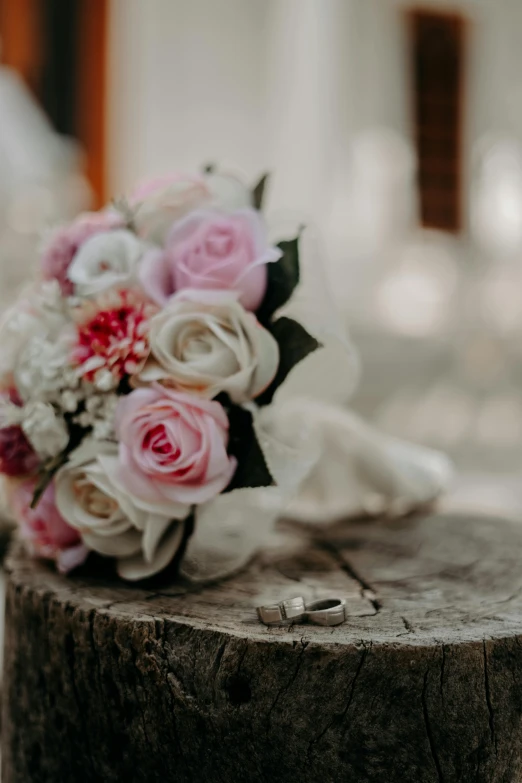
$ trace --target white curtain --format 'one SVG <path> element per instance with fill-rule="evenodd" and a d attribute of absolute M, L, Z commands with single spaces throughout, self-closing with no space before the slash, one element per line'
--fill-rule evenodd
<path fill-rule="evenodd" d="M 366 256 L 390 242 L 390 234 L 410 219 L 412 165 L 407 143 L 407 90 L 401 42 L 401 14 L 393 2 L 382 0 L 165 0 L 113 0 L 110 37 L 109 150 L 111 191 L 120 192 L 142 177 L 173 169 L 193 169 L 212 160 L 253 180 L 266 169 L 273 173 L 268 204 L 271 214 L 293 213 L 319 226 L 326 241 L 330 276 L 341 302 L 357 289 L 353 276 L 364 273 Z M 377 164 L 367 170 L 368 160 Z"/>

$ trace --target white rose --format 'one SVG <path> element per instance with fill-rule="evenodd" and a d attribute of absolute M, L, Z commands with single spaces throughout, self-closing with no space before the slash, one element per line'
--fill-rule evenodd
<path fill-rule="evenodd" d="M 138 265 L 146 246 L 130 231 L 122 229 L 98 234 L 87 240 L 75 255 L 67 273 L 69 279 L 75 286 L 75 293 L 80 296 L 93 296 L 113 286 L 126 286 L 134 281 Z"/>
<path fill-rule="evenodd" d="M 227 392 L 234 402 L 241 403 L 256 397 L 268 386 L 275 376 L 279 362 L 279 347 L 272 335 L 260 325 L 254 315 L 243 308 L 233 293 L 219 291 L 185 291 L 173 298 L 165 309 L 151 319 L 149 337 L 151 357 L 140 374 L 140 380 L 146 382 L 159 381 L 170 382 L 177 388 L 212 399 L 221 392 Z"/>
<path fill-rule="evenodd" d="M 57 473 L 55 481 L 57 507 L 66 521 L 79 532 L 85 545 L 102 555 L 116 558 L 118 574 L 123 578 L 133 580 L 149 577 L 159 572 L 172 561 L 183 539 L 184 521 L 190 511 L 190 507 L 183 504 L 170 503 L 160 508 L 157 504 L 152 508 L 144 501 L 129 494 L 118 482 L 118 468 L 117 445 L 112 443 L 87 441 L 70 455 L 68 462 Z"/>
<path fill-rule="evenodd" d="M 139 235 L 158 244 L 163 244 L 170 229 L 174 222 L 185 216 L 188 212 L 210 202 L 211 194 L 202 178 L 192 178 L 179 175 L 175 175 L 171 177 L 161 178 L 145 183 L 132 194 L 130 198 L 131 206 L 134 210 L 133 217 L 134 224 Z"/>
<path fill-rule="evenodd" d="M 252 206 L 252 193 L 239 179 L 231 175 L 214 173 L 209 173 L 203 176 L 195 177 L 178 174 L 145 182 L 130 195 L 130 205 L 133 212 L 133 220 L 138 234 L 146 239 L 162 245 L 174 223 L 193 210 L 206 206 L 214 206 L 228 210 L 235 210 Z"/>
<path fill-rule="evenodd" d="M 51 404 L 38 401 L 31 402 L 20 408 L 20 424 L 26 436 L 37 453 L 43 459 L 53 458 L 62 452 L 69 442 L 69 433 L 64 419 L 55 410 Z"/>
<path fill-rule="evenodd" d="M 210 191 L 214 205 L 222 209 L 233 211 L 253 206 L 252 190 L 248 187 L 240 180 L 232 175 L 217 173 L 210 173 L 205 176 L 207 186 Z"/>

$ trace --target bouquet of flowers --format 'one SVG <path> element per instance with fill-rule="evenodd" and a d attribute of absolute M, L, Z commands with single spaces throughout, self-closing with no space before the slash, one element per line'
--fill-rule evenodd
<path fill-rule="evenodd" d="M 85 214 L 51 234 L 42 249 L 37 282 L 19 298 L 5 319 L 0 347 L 0 471 L 5 478 L 8 500 L 29 552 L 54 561 L 62 573 L 83 563 L 91 551 L 115 560 L 121 578 L 142 580 L 163 570 L 177 557 L 201 511 L 219 495 L 275 484 L 255 428 L 257 411 L 268 404 L 295 365 L 322 346 L 299 321 L 277 313 L 290 298 L 300 279 L 298 236 L 271 244 L 260 209 L 264 180 L 252 191 L 233 178 L 211 173 L 195 177 L 174 176 L 142 184 L 131 196 L 97 213 Z"/>

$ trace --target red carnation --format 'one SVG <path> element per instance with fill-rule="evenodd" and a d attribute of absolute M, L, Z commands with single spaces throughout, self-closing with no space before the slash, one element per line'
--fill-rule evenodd
<path fill-rule="evenodd" d="M 117 384 L 125 375 L 133 375 L 141 370 L 149 354 L 148 331 L 150 318 L 157 311 L 157 307 L 145 300 L 139 292 L 124 290 L 110 293 L 98 301 L 87 305 L 79 315 L 78 334 L 78 341 L 72 356 L 73 362 L 79 366 L 81 374 L 88 381 L 95 384 L 101 373 L 109 373 Z"/>

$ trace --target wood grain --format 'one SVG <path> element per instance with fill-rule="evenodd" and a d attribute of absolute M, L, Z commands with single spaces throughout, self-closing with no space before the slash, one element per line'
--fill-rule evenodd
<path fill-rule="evenodd" d="M 267 555 L 234 579 L 196 591 L 181 583 L 149 589 L 129 586 L 87 574 L 65 579 L 43 564 L 31 562 L 15 547 L 8 560 L 5 672 L 2 743 L 3 783 L 110 781 L 202 781 L 206 783 L 280 781 L 333 781 L 407 783 L 493 783 L 522 781 L 522 523 L 479 516 L 440 514 L 396 521 L 339 526 L 327 537 L 291 554 Z M 256 621 L 256 604 L 298 594 L 310 598 L 334 593 L 346 598 L 350 617 L 345 624 L 331 629 L 308 625 L 267 629 Z"/>

